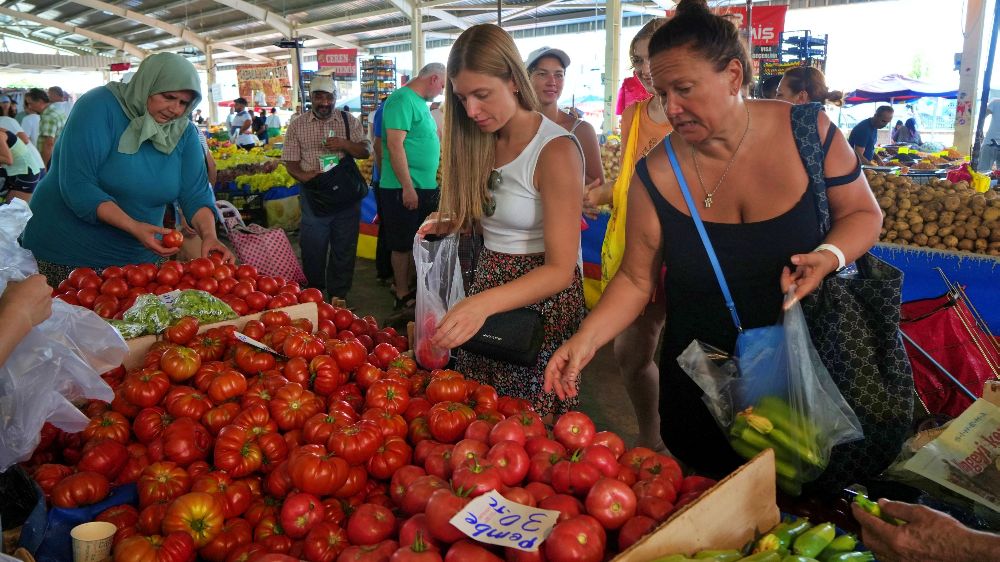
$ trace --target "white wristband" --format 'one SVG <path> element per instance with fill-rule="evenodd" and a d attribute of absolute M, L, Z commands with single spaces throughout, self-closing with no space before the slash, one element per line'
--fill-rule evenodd
<path fill-rule="evenodd" d="M 834 254 L 838 261 L 838 266 L 836 271 L 841 271 L 846 265 L 846 261 L 844 253 L 836 246 L 832 244 L 824 243 L 815 248 L 814 252 L 825 250 Z"/>

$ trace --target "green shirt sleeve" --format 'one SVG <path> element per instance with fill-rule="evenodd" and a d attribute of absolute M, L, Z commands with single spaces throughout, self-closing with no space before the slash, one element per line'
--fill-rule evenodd
<path fill-rule="evenodd" d="M 384 130 L 393 129 L 406 131 L 410 131 L 413 126 L 415 117 L 413 104 L 408 99 L 401 96 L 391 96 L 386 102 L 382 116 L 382 126 Z"/>

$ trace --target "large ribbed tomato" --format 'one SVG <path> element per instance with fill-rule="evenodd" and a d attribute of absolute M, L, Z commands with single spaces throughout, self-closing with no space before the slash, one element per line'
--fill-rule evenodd
<path fill-rule="evenodd" d="M 314 394 L 296 383 L 289 383 L 276 391 L 269 405 L 270 413 L 280 428 L 285 431 L 296 429 L 301 429 L 309 418 L 317 413 L 323 411 L 323 401 Z"/>
<path fill-rule="evenodd" d="M 466 399 L 467 389 L 467 383 L 463 375 L 454 370 L 443 370 L 435 373 L 427 387 L 426 392 L 427 398 L 434 403 L 447 401 L 452 402 L 461 402 Z"/>
<path fill-rule="evenodd" d="M 375 452 L 384 440 L 383 434 L 377 423 L 369 420 L 363 420 L 335 431 L 330 437 L 327 446 L 330 450 L 350 464 L 355 465 L 365 463 Z"/>
<path fill-rule="evenodd" d="M 261 467 L 262 461 L 262 452 L 255 436 L 252 432 L 235 425 L 230 425 L 222 428 L 217 437 L 214 449 L 214 465 L 218 468 L 225 470 L 231 475 L 237 478 L 250 475 Z"/>
<path fill-rule="evenodd" d="M 153 503 L 169 501 L 187 492 L 191 486 L 191 479 L 187 471 L 172 462 L 155 462 L 144 469 L 137 482 L 137 488 L 140 507 L 145 507 Z"/>
<path fill-rule="evenodd" d="M 125 399 L 137 406 L 145 408 L 157 405 L 163 399 L 170 387 L 170 380 L 164 372 L 158 369 L 145 369 L 127 374 L 121 386 Z"/>
<path fill-rule="evenodd" d="M 124 444 L 129 442 L 130 424 L 124 415 L 114 411 L 107 411 L 91 419 L 88 425 L 83 431 L 83 437 L 86 441 L 105 438 L 116 440 Z"/>
<path fill-rule="evenodd" d="M 366 408 L 381 408 L 393 414 L 401 414 L 406 410 L 410 399 L 407 385 L 401 382 L 386 378 L 384 378 L 373 383 L 367 390 L 365 404 Z"/>
<path fill-rule="evenodd" d="M 51 501 L 54 506 L 65 508 L 74 508 L 93 504 L 105 499 L 109 493 L 110 485 L 108 478 L 101 474 L 94 472 L 80 472 L 66 477 L 59 481 L 54 487 L 51 494 Z"/>
<path fill-rule="evenodd" d="M 135 535 L 124 540 L 114 548 L 114 562 L 193 562 L 195 558 L 195 547 L 192 538 L 186 533 L 169 533 L 166 537 L 159 535 Z"/>
<path fill-rule="evenodd" d="M 439 402 L 432 407 L 428 413 L 427 418 L 430 431 L 435 439 L 444 443 L 454 443 L 461 439 L 467 427 L 476 417 L 476 413 L 463 402 Z"/>
<path fill-rule="evenodd" d="M 326 448 L 320 445 L 304 445 L 290 454 L 288 462 L 289 475 L 295 487 L 305 492 L 322 497 L 332 494 L 344 484 L 347 478 L 349 465 L 344 459 L 327 452 Z"/>
<path fill-rule="evenodd" d="M 393 437 L 386 440 L 376 451 L 368 461 L 367 468 L 370 475 L 376 478 L 386 480 L 390 479 L 395 471 L 410 463 L 412 456 L 412 449 L 404 438 Z"/>
<path fill-rule="evenodd" d="M 162 527 L 165 533 L 180 531 L 188 533 L 194 541 L 196 547 L 201 548 L 221 533 L 223 527 L 225 508 L 217 500 L 216 496 L 203 492 L 191 492 L 176 498 L 169 506 L 163 520 Z"/>

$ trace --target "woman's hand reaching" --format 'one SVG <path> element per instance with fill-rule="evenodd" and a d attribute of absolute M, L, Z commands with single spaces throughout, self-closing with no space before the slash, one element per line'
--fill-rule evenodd
<path fill-rule="evenodd" d="M 476 296 L 465 298 L 450 308 L 438 324 L 435 334 L 431 341 L 434 346 L 450 349 L 456 348 L 466 342 L 480 330 L 489 314 L 488 310 L 483 305 L 483 299 Z"/>
<path fill-rule="evenodd" d="M 785 300 L 784 309 L 786 310 L 797 302 L 817 289 L 826 276 L 837 270 L 839 263 L 837 257 L 829 251 L 824 250 L 791 256 L 791 261 L 795 267 L 794 271 L 787 267 L 783 268 L 781 279 L 781 289 L 783 294 L 787 294 L 792 286 L 795 286 L 793 298 Z"/>
<path fill-rule="evenodd" d="M 578 334 L 572 337 L 556 350 L 550 359 L 545 370 L 543 390 L 547 392 L 555 392 L 558 397 L 563 400 L 577 395 L 583 368 L 587 365 L 594 355 L 596 350 L 594 345 Z"/>

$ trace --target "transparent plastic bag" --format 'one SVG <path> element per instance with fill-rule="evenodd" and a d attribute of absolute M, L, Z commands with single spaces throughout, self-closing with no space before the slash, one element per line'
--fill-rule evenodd
<path fill-rule="evenodd" d="M 145 294 L 137 297 L 133 305 L 122 315 L 122 319 L 125 323 L 142 326 L 143 330 L 139 335 L 148 334 L 157 334 L 168 328 L 171 320 L 170 311 L 157 295 Z M 125 338 L 136 337 L 128 335 L 120 329 Z M 132 334 L 134 330 L 126 330 Z"/>
<path fill-rule="evenodd" d="M 417 284 L 415 314 L 415 354 L 417 362 L 427 369 L 444 368 L 450 360 L 450 349 L 433 346 L 430 342 L 441 319 L 450 307 L 465 297 L 460 259 L 458 234 L 443 237 L 429 236 L 415 238 L 413 251 L 416 269 Z"/>
<path fill-rule="evenodd" d="M 113 400 L 113 391 L 100 377 L 101 373 L 119 366 L 129 350 L 120 334 L 103 319 L 91 311 L 56 299 L 53 303 L 51 316 L 33 329 L 23 338 L 0 369 L 0 457 L 0 471 L 30 457 L 40 440 L 41 427 L 47 421 L 67 432 L 79 432 L 85 428 L 89 420 L 72 402 L 88 399 Z M 29 252 L 20 247 L 17 240 L 31 214 L 23 201 L 15 199 L 11 204 L 0 207 L 0 295 L 5 290 L 9 281 L 22 279 L 37 272 L 37 264 Z"/>
<path fill-rule="evenodd" d="M 188 316 L 194 316 L 202 325 L 234 319 L 238 316 L 229 305 L 205 291 L 187 289 L 181 291 L 172 302 L 167 303 L 171 318 L 175 320 Z"/>
<path fill-rule="evenodd" d="M 744 331 L 738 338 L 736 357 L 730 357 L 716 349 L 695 341 L 678 357 L 679 364 L 704 392 L 703 400 L 737 453 L 750 459 L 765 448 L 773 448 L 776 453 L 779 487 L 793 495 L 800 493 L 802 484 L 816 479 L 825 469 L 834 446 L 864 437 L 860 422 L 837 388 L 813 346 L 801 307 L 797 303 L 784 313 L 782 324 Z"/>

